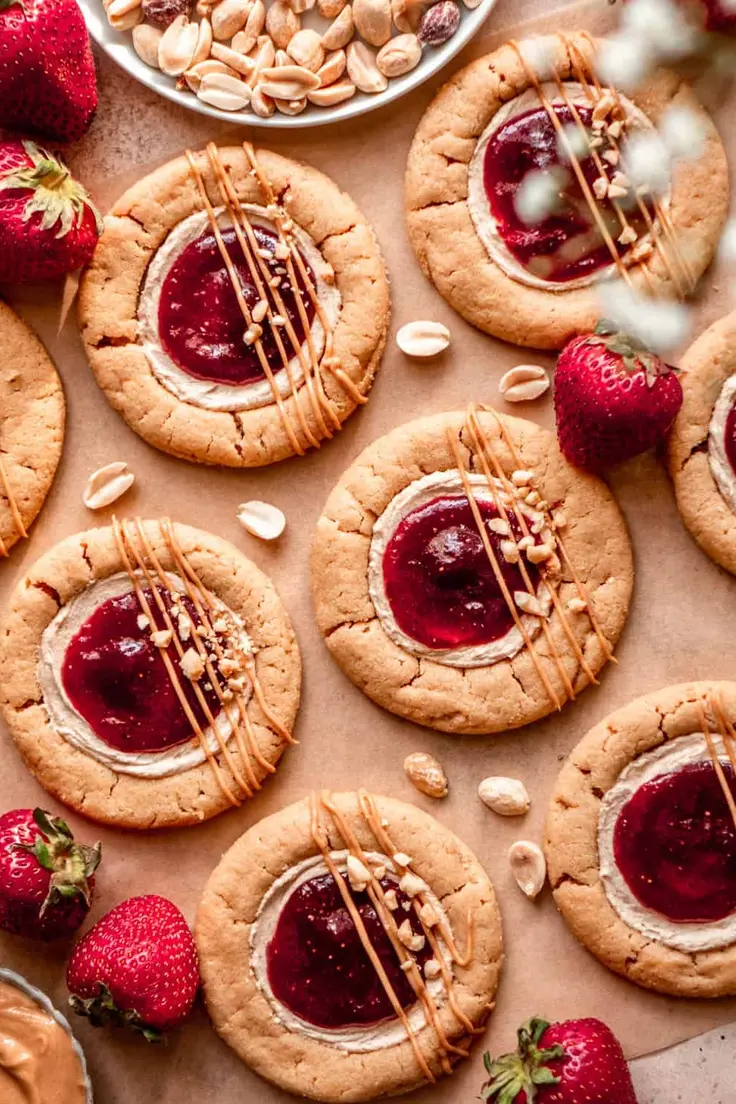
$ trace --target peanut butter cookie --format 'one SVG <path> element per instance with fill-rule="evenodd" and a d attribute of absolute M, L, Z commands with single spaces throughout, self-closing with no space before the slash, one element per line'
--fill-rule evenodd
<path fill-rule="evenodd" d="M 549 876 L 558 908 L 578 940 L 612 970 L 642 986 L 668 994 L 693 998 L 736 996 L 736 821 L 729 807 L 726 791 L 736 796 L 735 758 L 736 684 L 728 682 L 694 682 L 653 692 L 616 711 L 591 730 L 572 752 L 555 785 L 546 825 L 546 850 Z"/>
<path fill-rule="evenodd" d="M 492 885 L 475 856 L 450 830 L 410 804 L 362 792 L 314 795 L 260 821 L 236 841 L 211 875 L 198 911 L 195 931 L 208 1010 L 221 1037 L 257 1073 L 289 1092 L 324 1102 L 362 1101 L 406 1091 L 451 1072 L 484 1027 L 492 1008 L 502 962 L 501 921 Z"/>
<path fill-rule="evenodd" d="M 0 660 L 4 674 L 0 703 L 15 743 L 30 770 L 51 794 L 87 817 L 123 827 L 145 829 L 198 823 L 252 796 L 274 769 L 291 735 L 300 696 L 300 656 L 289 618 L 269 580 L 233 546 L 210 534 L 165 520 L 141 522 L 137 519 L 71 536 L 47 552 L 16 585 L 0 634 Z"/>
<path fill-rule="evenodd" d="M 532 423 L 498 414 L 489 408 L 471 407 L 467 412 L 439 414 L 402 425 L 367 448 L 341 478 L 327 501 L 313 541 L 312 576 L 317 623 L 331 652 L 348 676 L 376 703 L 416 723 L 458 734 L 490 733 L 521 726 L 547 715 L 588 685 L 606 663 L 626 621 L 633 581 L 632 555 L 625 523 L 611 494 L 601 481 L 570 466 L 560 453 L 555 436 Z"/>
<path fill-rule="evenodd" d="M 79 300 L 80 329 L 95 375 L 107 398 L 139 435 L 161 450 L 195 462 L 251 468 L 301 454 L 333 436 L 358 405 L 364 403 L 382 356 L 391 308 L 386 270 L 374 233 L 351 199 L 318 170 L 245 143 L 243 147 L 208 148 L 170 161 L 132 187 L 118 201 L 107 218 L 105 232 L 82 281 Z"/>
<path fill-rule="evenodd" d="M 18 540 L 28 535 L 27 531 L 39 513 L 51 486 L 60 458 L 64 436 L 65 404 L 61 382 L 49 355 L 34 334 L 10 307 L 0 301 L 0 337 L 4 351 L 0 369 L 0 559 L 4 557 Z"/>
<path fill-rule="evenodd" d="M 668 464 L 681 516 L 691 534 L 706 554 L 731 573 L 736 574 L 736 312 L 715 323 L 693 344 L 681 361 L 682 374 L 683 404 L 670 432 L 668 452 Z"/>
<path fill-rule="evenodd" d="M 423 271 L 453 308 L 479 329 L 520 345 L 558 349 L 574 334 L 592 329 L 601 314 L 597 283 L 617 275 L 642 294 L 683 297 L 691 292 L 712 258 L 728 206 L 728 173 L 724 150 L 712 122 L 678 74 L 660 70 L 631 98 L 599 84 L 595 74 L 596 42 L 584 31 L 510 43 L 463 68 L 440 90 L 419 124 L 409 156 L 406 182 L 408 232 Z M 667 169 L 671 158 L 655 128 L 669 108 L 687 111 L 702 134 L 702 148 Z M 646 173 L 641 162 L 626 157 L 627 143 L 652 143 Z M 661 170 L 652 178 L 652 161 Z"/>

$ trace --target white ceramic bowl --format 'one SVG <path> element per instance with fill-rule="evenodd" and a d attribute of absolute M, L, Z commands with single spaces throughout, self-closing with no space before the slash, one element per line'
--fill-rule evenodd
<path fill-rule="evenodd" d="M 358 93 L 351 99 L 332 108 L 323 108 L 310 105 L 298 116 L 288 116 L 278 113 L 267 119 L 260 118 L 251 112 L 226 112 L 203 103 L 189 91 L 176 90 L 174 79 L 146 65 L 133 50 L 131 32 L 117 32 L 108 25 L 102 0 L 77 0 L 85 16 L 89 32 L 106 54 L 142 84 L 178 104 L 226 122 L 266 128 L 291 128 L 310 127 L 353 118 L 393 102 L 419 85 L 449 62 L 477 32 L 497 0 L 482 0 L 477 8 L 469 10 L 458 0 L 462 11 L 460 26 L 451 39 L 439 47 L 427 47 L 418 66 L 408 74 L 390 81 L 385 92 L 374 95 Z"/>

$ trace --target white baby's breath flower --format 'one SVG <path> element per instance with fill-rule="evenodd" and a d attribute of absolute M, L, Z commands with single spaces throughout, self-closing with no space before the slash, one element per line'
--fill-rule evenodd
<path fill-rule="evenodd" d="M 645 42 L 660 59 L 674 59 L 684 57 L 694 49 L 697 41 L 697 32 L 684 16 L 683 7 L 672 0 L 630 0 L 622 9 L 622 21 L 621 28 L 631 42 L 639 40 Z"/>
<path fill-rule="evenodd" d="M 546 80 L 554 75 L 554 62 L 555 52 L 551 43 L 548 39 L 537 37 L 524 40 L 521 44 L 522 55 L 527 64 L 536 74 L 539 80 Z"/>
<path fill-rule="evenodd" d="M 611 321 L 620 329 L 637 339 L 653 352 L 665 357 L 669 356 L 685 343 L 690 333 L 692 323 L 691 310 L 682 303 L 669 300 L 653 300 L 638 295 L 621 280 L 599 284 L 598 292 L 603 316 Z"/>
<path fill-rule="evenodd" d="M 558 134 L 557 145 L 557 152 L 561 161 L 569 164 L 571 160 L 570 152 L 581 161 L 589 155 L 589 138 L 586 132 L 574 124 L 568 124 L 563 127 L 564 138 Z"/>
<path fill-rule="evenodd" d="M 720 239 L 718 250 L 718 260 L 723 263 L 732 265 L 736 263 L 736 217 L 732 216 L 726 223 Z"/>
<path fill-rule="evenodd" d="M 623 168 L 631 183 L 636 188 L 644 188 L 656 194 L 663 194 L 668 190 L 670 183 L 670 175 L 671 161 L 669 151 L 659 134 L 648 132 L 641 132 L 630 135 L 623 152 Z"/>
<path fill-rule="evenodd" d="M 664 113 L 660 121 L 658 129 L 663 142 L 671 156 L 676 159 L 687 160 L 696 160 L 702 156 L 705 146 L 706 132 L 701 118 L 690 108 L 684 105 L 672 104 Z"/>
<path fill-rule="evenodd" d="M 656 52 L 644 38 L 633 38 L 622 30 L 601 41 L 597 62 L 597 74 L 604 84 L 616 87 L 624 92 L 633 92 L 639 87 L 656 64 L 657 56 Z"/>
<path fill-rule="evenodd" d="M 558 167 L 547 170 L 532 170 L 525 175 L 519 187 L 514 200 L 515 210 L 521 221 L 528 225 L 535 225 L 541 222 L 555 210 L 559 203 L 560 192 L 566 182 L 568 174 L 565 170 Z"/>

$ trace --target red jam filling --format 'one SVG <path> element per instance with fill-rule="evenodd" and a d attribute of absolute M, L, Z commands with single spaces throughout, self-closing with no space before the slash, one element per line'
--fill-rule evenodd
<path fill-rule="evenodd" d="M 616 863 L 629 888 L 641 904 L 675 922 L 704 922 L 720 920 L 736 912 L 736 830 L 724 795 L 711 763 L 697 763 L 655 779 L 641 786 L 621 811 L 614 830 L 614 851 Z M 736 781 L 730 768 L 723 766 L 731 788 L 736 798 Z"/>
<path fill-rule="evenodd" d="M 534 276 L 552 282 L 565 282 L 586 277 L 613 263 L 611 255 L 577 179 L 567 161 L 559 157 L 557 132 L 544 108 L 538 107 L 516 116 L 500 127 L 488 142 L 484 159 L 484 184 L 492 214 L 503 242 L 517 261 Z M 517 214 L 515 201 L 522 182 L 529 172 L 555 170 L 566 169 L 566 182 L 561 188 L 556 209 L 535 225 L 526 224 Z M 615 243 L 621 232 L 621 222 L 608 199 L 595 202 Z M 646 223 L 635 201 L 623 199 L 621 203 L 637 235 L 646 232 Z M 591 155 L 579 161 L 590 190 L 600 174 Z M 576 125 L 570 110 L 566 105 L 552 105 L 562 126 Z M 591 136 L 592 108 L 579 105 L 577 113 Z M 624 256 L 631 246 L 616 244 L 619 255 Z M 604 144 L 597 152 L 602 155 L 607 149 L 605 136 Z M 613 170 L 607 165 L 609 179 Z"/>
<path fill-rule="evenodd" d="M 725 427 L 724 444 L 726 455 L 732 470 L 736 475 L 736 403 L 733 403 L 728 413 Z"/>
<path fill-rule="evenodd" d="M 244 338 L 247 326 L 213 234 L 208 231 L 185 247 L 171 267 L 162 284 L 158 315 L 159 337 L 163 349 L 179 368 L 197 379 L 228 385 L 245 385 L 264 379 L 265 375 L 254 344 L 246 344 Z M 264 258 L 271 277 L 281 278 L 279 290 L 299 344 L 305 339 L 305 328 L 299 315 L 296 294 L 290 285 L 284 262 L 273 255 L 278 236 L 266 227 L 254 226 L 258 247 L 269 255 Z M 232 227 L 221 232 L 239 277 L 244 298 L 251 310 L 260 299 L 243 252 Z M 270 369 L 275 372 L 284 367 L 269 321 L 263 320 L 261 342 Z M 298 277 L 299 293 L 310 328 L 315 314 L 314 303 L 302 280 Z M 295 355 L 295 350 L 283 325 L 280 336 L 288 359 Z M 315 275 L 304 261 L 312 282 Z"/>
<path fill-rule="evenodd" d="M 502 637 L 514 626 L 514 619 L 501 592 L 466 496 L 439 497 L 412 511 L 403 518 L 388 543 L 383 558 L 383 572 L 386 597 L 397 625 L 408 636 L 429 648 L 448 649 L 486 644 Z M 503 537 L 487 529 L 503 577 L 510 592 L 527 590 L 518 565 L 507 563 L 499 550 Z M 499 516 L 494 504 L 480 501 L 478 505 L 484 522 Z M 526 567 L 535 591 L 539 580 L 539 568 L 529 563 Z M 510 517 L 514 539 L 522 537 L 514 518 Z"/>
<path fill-rule="evenodd" d="M 395 1017 L 395 1013 L 367 953 L 332 875 L 324 874 L 304 882 L 290 895 L 281 912 L 266 954 L 268 977 L 274 997 L 294 1014 L 313 1025 L 330 1029 L 373 1024 Z M 416 1002 L 416 997 L 366 892 L 351 890 L 351 894 L 362 919 L 369 939 L 385 970 L 400 1003 L 406 1009 Z M 384 890 L 394 889 L 400 905 L 395 917 L 398 925 L 408 917 L 415 933 L 421 933 L 421 926 L 413 910 L 409 912 L 402 907 L 410 899 L 387 878 L 380 882 Z M 431 950 L 426 943 L 425 948 L 415 956 L 421 966 L 431 956 Z"/>
<path fill-rule="evenodd" d="M 63 688 L 74 709 L 84 718 L 99 738 L 110 747 L 128 753 L 161 751 L 188 741 L 193 737 L 192 728 L 169 677 L 159 648 L 152 643 L 150 629 L 137 626 L 141 610 L 134 592 L 106 600 L 94 611 L 67 646 L 61 670 Z M 203 729 L 208 726 L 208 721 L 196 698 L 192 682 L 181 673 L 179 680 L 191 709 Z M 219 699 L 203 678 L 200 687 L 214 717 L 220 712 Z M 191 602 L 185 597 L 178 604 L 195 626 L 201 623 Z M 179 655 L 172 643 L 166 650 L 178 672 Z M 172 607 L 172 598 L 164 588 L 158 588 L 168 609 Z M 155 606 L 152 592 L 146 589 L 145 594 L 153 610 Z M 165 628 L 160 613 L 156 611 L 158 629 Z"/>

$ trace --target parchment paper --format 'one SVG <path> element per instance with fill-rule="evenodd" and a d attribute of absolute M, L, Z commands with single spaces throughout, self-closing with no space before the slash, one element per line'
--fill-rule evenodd
<path fill-rule="evenodd" d="M 404 233 L 402 183 L 408 144 L 433 88 L 425 86 L 399 104 L 350 124 L 281 136 L 249 133 L 326 171 L 353 195 L 377 230 L 393 280 L 394 328 L 413 318 L 435 318 L 450 326 L 454 342 L 442 360 L 425 367 L 404 359 L 391 340 L 368 406 L 351 418 L 340 437 L 306 457 L 253 473 L 210 470 L 166 457 L 139 440 L 107 405 L 86 364 L 72 315 L 58 333 L 61 288 L 13 289 L 10 299 L 46 342 L 62 373 L 70 406 L 66 445 L 59 476 L 30 542 L 21 543 L 0 570 L 0 603 L 24 568 L 60 538 L 107 519 L 84 510 L 80 495 L 87 473 L 112 460 L 126 460 L 138 477 L 134 490 L 117 505 L 120 512 L 171 516 L 230 538 L 272 576 L 296 624 L 305 662 L 304 698 L 297 731 L 301 746 L 288 751 L 276 776 L 252 802 L 199 828 L 151 835 L 102 830 L 71 815 L 73 827 L 86 839 L 102 837 L 104 854 L 93 918 L 132 894 L 155 891 L 172 897 L 192 921 L 202 888 L 222 852 L 252 823 L 316 787 L 366 787 L 421 804 L 471 844 L 494 880 L 503 913 L 507 956 L 496 1010 L 484 1043 L 495 1052 L 510 1046 L 516 1025 L 535 1011 L 554 1018 L 595 1014 L 612 1024 L 630 1057 L 652 1051 L 736 1018 L 736 1001 L 704 1002 L 666 1000 L 616 977 L 578 946 L 558 916 L 548 890 L 533 904 L 521 896 L 507 869 L 506 850 L 516 838 L 539 839 L 549 795 L 561 762 L 582 735 L 606 713 L 650 689 L 692 678 L 734 678 L 731 614 L 736 606 L 736 581 L 717 568 L 696 548 L 681 525 L 666 474 L 656 458 L 648 455 L 616 471 L 611 481 L 630 525 L 638 573 L 629 624 L 599 688 L 588 689 L 559 715 L 518 732 L 495 738 L 457 739 L 423 730 L 378 709 L 334 665 L 314 626 L 309 596 L 308 553 L 311 532 L 328 492 L 341 472 L 365 445 L 394 426 L 424 413 L 459 407 L 473 399 L 498 403 L 497 380 L 513 363 L 536 362 L 552 367 L 552 358 L 513 348 L 473 330 L 451 311 L 420 273 Z M 202 1008 L 165 1050 L 79 1024 L 79 1036 L 87 1050 L 100 1104 L 171 1104 L 199 1099 L 226 1104 L 249 1100 L 273 1104 L 289 1099 L 248 1071 L 217 1038 Z M 90 135 L 72 154 L 72 165 L 105 206 L 146 168 L 218 134 L 209 121 L 158 99 L 101 58 L 102 107 Z M 0 961 L 19 970 L 63 1004 L 65 947 L 42 949 L 9 937 L 0 938 Z M 523 777 L 534 799 L 526 818 L 505 820 L 490 813 L 474 796 L 479 779 L 493 773 Z M 287 513 L 288 531 L 273 548 L 245 535 L 234 517 L 237 504 L 255 496 L 278 504 Z M 452 794 L 440 804 L 418 794 L 402 774 L 403 757 L 422 748 L 437 754 L 449 773 Z M 8 737 L 3 733 L 0 808 L 51 802 L 24 768 Z M 413 1095 L 416 1103 L 473 1100 L 482 1080 L 482 1044 L 451 1080 Z M 604 0 L 549 16 L 534 28 L 602 28 L 614 18 Z M 706 278 L 697 318 L 698 331 L 729 308 L 725 274 L 717 270 Z M 503 0 L 489 22 L 495 31 L 543 6 L 535 0 L 522 7 Z M 514 411 L 553 427 L 550 396 Z M 461 61 L 499 45 L 511 33 L 502 30 L 468 50 Z M 733 113 L 733 101 L 721 105 L 720 120 Z"/>

